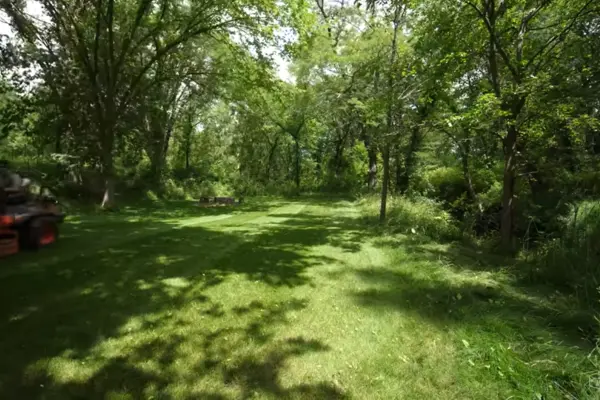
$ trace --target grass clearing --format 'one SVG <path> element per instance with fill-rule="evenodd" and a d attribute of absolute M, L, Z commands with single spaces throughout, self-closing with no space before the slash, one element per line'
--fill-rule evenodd
<path fill-rule="evenodd" d="M 592 397 L 596 377 L 583 375 L 590 367 L 590 343 L 580 339 L 583 318 L 573 311 L 573 303 L 559 294 L 522 286 L 505 271 L 491 267 L 483 255 L 452 244 L 443 245 L 404 235 L 379 236 L 367 229 L 354 202 L 310 199 L 298 201 L 252 202 L 240 208 L 200 209 L 178 203 L 169 209 L 126 209 L 116 215 L 83 215 L 72 218 L 65 226 L 63 239 L 53 248 L 0 261 L 0 398 L 17 399 L 119 398 L 228 399 L 240 398 L 288 399 L 413 399 L 432 398 L 457 399 L 557 398 Z"/>

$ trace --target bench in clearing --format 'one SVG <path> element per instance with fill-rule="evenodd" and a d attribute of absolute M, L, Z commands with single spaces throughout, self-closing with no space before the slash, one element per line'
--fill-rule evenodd
<path fill-rule="evenodd" d="M 201 197 L 199 201 L 199 206 L 207 206 L 230 205 L 238 205 L 242 203 L 243 199 L 241 198 L 236 202 L 235 198 L 231 197 Z"/>

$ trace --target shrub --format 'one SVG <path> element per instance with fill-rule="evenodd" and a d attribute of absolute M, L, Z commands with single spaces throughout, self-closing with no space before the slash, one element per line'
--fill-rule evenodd
<path fill-rule="evenodd" d="M 450 212 L 453 217 L 464 222 L 467 227 L 473 227 L 477 224 L 481 225 L 482 217 L 479 212 L 478 206 L 469 195 L 469 190 L 462 171 L 459 167 L 439 167 L 426 171 L 420 179 L 415 179 L 414 186 L 414 191 L 420 195 L 432 198 L 440 202 L 443 207 Z M 498 173 L 493 169 L 473 169 L 471 175 L 474 191 L 479 194 L 479 200 L 484 208 L 485 220 L 496 218 L 494 214 L 500 199 L 499 193 L 501 186 L 498 180 Z M 493 225 L 485 222 L 484 225 Z"/>
<path fill-rule="evenodd" d="M 163 184 L 163 196 L 167 199 L 178 200 L 182 200 L 186 199 L 186 192 L 181 184 L 172 179 L 166 179 Z"/>
<path fill-rule="evenodd" d="M 256 196 L 260 196 L 266 194 L 266 189 L 264 185 L 245 176 L 236 178 L 234 185 L 234 190 L 233 194 L 237 197 Z"/>
<path fill-rule="evenodd" d="M 146 199 L 152 202 L 159 202 L 159 198 L 155 192 L 151 190 L 147 190 L 146 193 Z"/>
<path fill-rule="evenodd" d="M 467 189 L 462 174 L 458 168 L 448 167 L 441 167 L 426 171 L 423 175 L 422 179 L 415 181 L 415 188 L 418 193 L 430 197 L 436 198 L 437 200 L 444 201 L 450 204 L 460 197 Z"/>
<path fill-rule="evenodd" d="M 387 210 L 387 220 L 386 227 L 392 232 L 411 234 L 420 234 L 436 240 L 452 240 L 459 239 L 461 235 L 458 223 L 448 212 L 444 210 L 440 204 L 432 200 L 424 198 L 418 198 L 410 199 L 403 197 L 394 197 L 389 199 Z M 373 196 L 362 199 L 359 204 L 365 217 L 372 222 L 378 221 L 380 201 L 378 197 Z"/>

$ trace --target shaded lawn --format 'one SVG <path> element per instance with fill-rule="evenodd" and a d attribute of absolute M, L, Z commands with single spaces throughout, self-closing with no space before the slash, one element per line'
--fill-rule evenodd
<path fill-rule="evenodd" d="M 0 398 L 18 399 L 115 398 L 231 399 L 236 398 L 509 398 L 550 398 L 568 392 L 581 396 L 584 387 L 578 374 L 587 367 L 583 358 L 589 347 L 570 318 L 569 303 L 515 285 L 509 276 L 496 271 L 476 270 L 467 259 L 459 266 L 447 263 L 448 246 L 425 248 L 401 236 L 380 239 L 364 227 L 351 202 L 312 199 L 299 201 L 256 203 L 237 208 L 199 209 L 180 202 L 168 209 L 125 209 L 117 215 L 78 215 L 65 226 L 63 239 L 53 249 L 0 261 Z M 564 317 L 564 323 L 557 323 L 557 315 Z"/>

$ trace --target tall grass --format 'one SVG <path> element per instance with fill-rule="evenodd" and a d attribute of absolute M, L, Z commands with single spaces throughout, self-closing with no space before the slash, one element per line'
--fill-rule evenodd
<path fill-rule="evenodd" d="M 589 310 L 591 315 L 600 315 L 600 201 L 584 201 L 578 204 L 572 205 L 567 216 L 562 219 L 562 231 L 559 237 L 547 242 L 534 252 L 531 277 L 535 282 L 548 283 L 565 288 L 576 296 L 583 308 Z M 594 337 L 589 338 L 596 341 L 596 347 L 587 358 L 587 365 L 591 365 L 589 372 L 581 375 L 581 385 L 584 389 L 585 399 L 600 399 L 600 319 L 596 316 L 594 332 L 587 332 Z"/>
<path fill-rule="evenodd" d="M 425 236 L 435 240 L 455 240 L 461 238 L 461 232 L 459 228 L 459 223 L 446 211 L 442 207 L 439 203 L 427 198 L 421 198 L 391 197 L 388 202 L 387 209 L 387 216 L 385 229 L 393 233 L 400 233 Z M 368 196 L 359 201 L 359 205 L 362 213 L 370 223 L 377 223 L 379 216 L 380 199 L 376 196 Z"/>
<path fill-rule="evenodd" d="M 571 207 L 570 211 L 562 222 L 563 230 L 559 238 L 551 239 L 534 252 L 534 268 L 532 276 L 535 280 L 548 282 L 571 289 L 581 301 L 592 309 L 598 309 L 600 278 L 600 201 L 585 201 Z"/>

